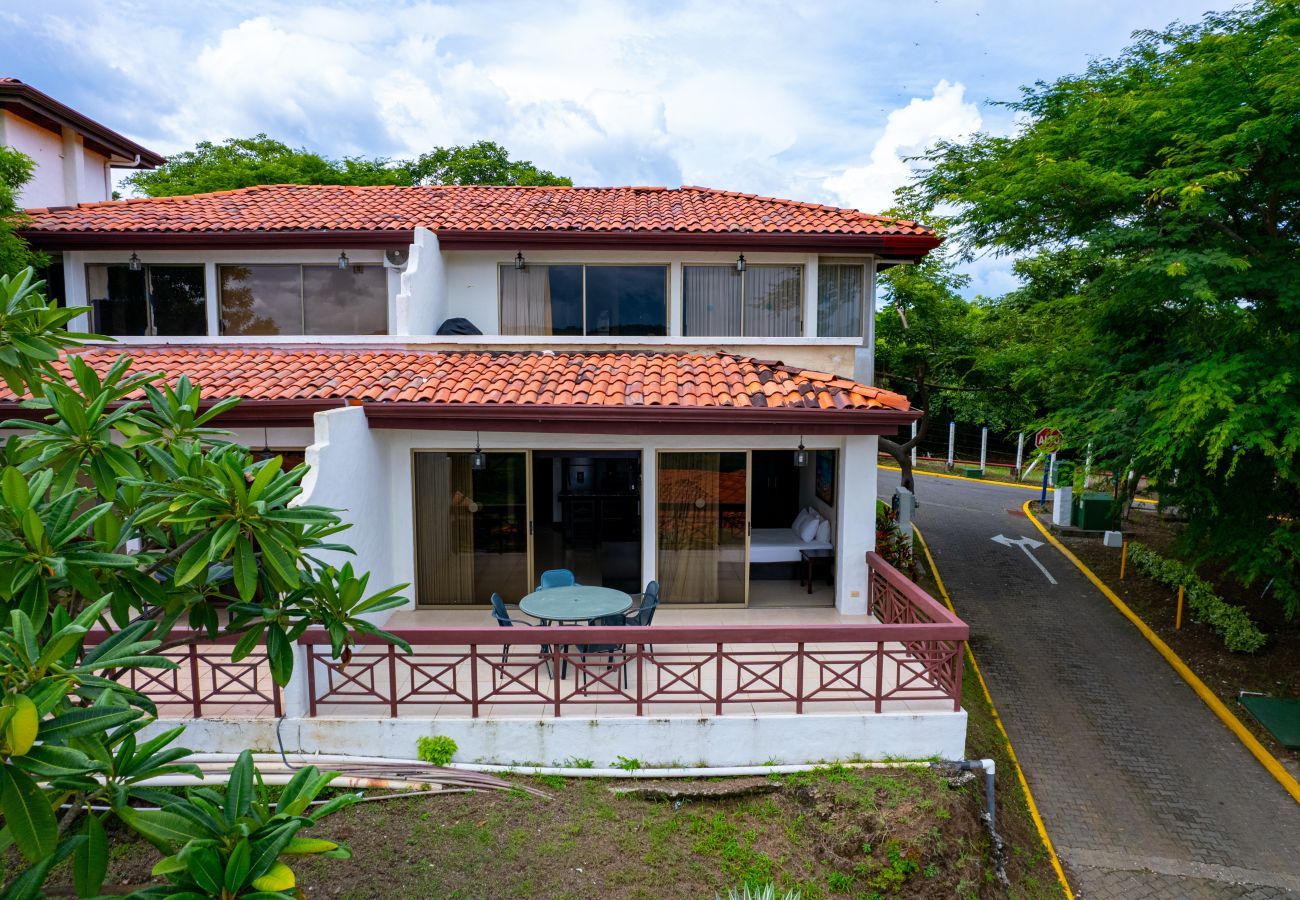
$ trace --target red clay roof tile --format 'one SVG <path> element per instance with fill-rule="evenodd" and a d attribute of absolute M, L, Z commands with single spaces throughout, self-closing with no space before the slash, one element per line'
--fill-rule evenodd
<path fill-rule="evenodd" d="M 86 348 L 78 355 L 101 373 L 126 352 L 133 358 L 136 372 L 162 372 L 170 382 L 184 375 L 201 386 L 207 399 L 234 397 L 262 400 L 395 400 L 442 404 L 473 403 L 527 405 L 570 405 L 712 407 L 716 406 L 909 410 L 907 397 L 832 375 L 726 354 L 682 353 L 364 350 L 238 346 Z"/>
<path fill-rule="evenodd" d="M 932 230 L 913 221 L 870 215 L 856 210 L 691 186 L 674 189 L 658 187 L 388 186 L 266 185 L 203 194 L 84 203 L 74 207 L 32 209 L 26 230 L 35 233 L 259 233 L 330 230 L 407 231 L 419 226 L 438 231 L 644 232 L 742 234 L 934 235 Z"/>

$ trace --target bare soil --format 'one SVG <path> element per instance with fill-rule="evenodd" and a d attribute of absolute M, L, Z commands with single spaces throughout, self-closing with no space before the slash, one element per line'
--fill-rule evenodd
<path fill-rule="evenodd" d="M 1300 761 L 1300 753 L 1284 748 L 1236 701 L 1241 692 L 1255 692 L 1277 697 L 1300 697 L 1300 620 L 1287 621 L 1280 603 L 1270 594 L 1260 596 L 1260 585 L 1249 588 L 1224 575 L 1221 566 L 1202 566 L 1197 574 L 1214 584 L 1217 593 L 1227 601 L 1244 607 L 1270 640 L 1263 650 L 1253 655 L 1228 651 L 1217 634 L 1208 626 L 1195 621 L 1185 607 L 1181 630 L 1175 630 L 1176 593 L 1127 567 L 1124 580 L 1119 581 L 1121 551 L 1104 547 L 1099 539 L 1079 536 L 1062 536 L 1062 541 L 1133 609 L 1239 717 L 1280 760 L 1290 763 L 1293 770 Z M 1140 541 L 1163 555 L 1178 558 L 1173 548 L 1180 524 L 1161 517 L 1154 509 L 1135 508 L 1124 529 L 1129 539 Z"/>

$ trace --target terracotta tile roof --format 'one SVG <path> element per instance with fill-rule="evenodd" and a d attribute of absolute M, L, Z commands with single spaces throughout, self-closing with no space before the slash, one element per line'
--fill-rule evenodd
<path fill-rule="evenodd" d="M 82 204 L 75 207 L 28 210 L 33 220 L 26 230 L 35 233 L 258 233 L 333 230 L 408 231 L 420 225 L 436 232 L 652 232 L 718 234 L 932 236 L 934 231 L 915 222 L 870 215 L 855 210 L 697 187 L 558 187 L 269 185 L 187 196 L 133 199 Z"/>
<path fill-rule="evenodd" d="M 360 348 L 341 350 L 233 346 L 90 348 L 80 354 L 95 370 L 104 371 L 125 352 L 133 358 L 135 372 L 164 372 L 171 380 L 187 374 L 211 400 L 237 396 L 250 400 L 314 400 L 415 401 L 438 405 L 470 404 L 543 406 L 670 407 L 751 407 L 847 410 L 910 410 L 907 397 L 829 374 L 726 354 L 623 352 L 458 352 Z"/>

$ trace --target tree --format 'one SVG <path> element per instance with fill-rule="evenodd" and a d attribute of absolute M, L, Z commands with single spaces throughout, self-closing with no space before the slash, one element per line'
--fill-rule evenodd
<path fill-rule="evenodd" d="M 572 180 L 538 168 L 532 162 L 524 160 L 511 160 L 505 148 L 494 142 L 483 140 L 468 146 L 438 147 L 408 164 L 412 184 L 479 185 L 553 185 L 572 186 Z"/>
<path fill-rule="evenodd" d="M 263 134 L 250 138 L 232 138 L 218 144 L 208 141 L 199 142 L 194 149 L 168 157 L 167 162 L 157 170 L 136 172 L 123 181 L 147 196 L 172 196 L 227 190 L 263 184 L 334 184 L 349 185 L 410 184 L 410 175 L 401 164 L 392 165 L 388 159 L 358 157 L 333 160 L 302 148 L 294 149 Z"/>
<path fill-rule="evenodd" d="M 330 539 L 345 528 L 334 510 L 295 504 L 305 466 L 285 471 L 279 457 L 260 460 L 212 427 L 212 420 L 238 401 L 203 404 L 200 390 L 182 377 L 174 387 L 133 371 L 126 355 L 101 375 L 66 350 L 93 336 L 67 333 L 65 325 L 86 310 L 51 306 L 29 268 L 17 277 L 0 276 L 0 376 L 42 418 L 3 423 L 12 433 L 0 448 L 0 679 L 0 808 L 6 824 L 0 848 L 15 847 L 28 866 L 6 882 L 4 897 L 36 897 L 51 868 L 72 855 L 78 895 L 98 895 L 108 861 L 106 821 L 115 818 L 166 853 L 154 870 L 173 885 L 145 896 L 292 897 L 294 878 L 282 855 L 348 852 L 330 841 L 297 839 L 297 833 L 349 801 L 343 797 L 309 811 L 308 805 L 333 777 L 310 769 L 299 773 L 274 804 L 256 790 L 251 756 L 241 757 L 225 790 L 205 788 L 182 797 L 152 790 L 143 781 L 175 772 L 198 773 L 176 742 L 183 728 L 142 740 L 138 733 L 156 717 L 151 701 L 115 680 L 133 668 L 176 668 L 160 651 L 190 641 L 172 634 L 179 622 L 212 637 L 237 637 L 231 659 L 243 659 L 263 645 L 274 681 L 286 685 L 294 666 L 293 643 L 310 625 L 325 628 L 339 657 L 359 632 L 407 646 L 363 617 L 404 604 L 395 587 L 368 596 L 366 575 L 322 561 L 322 552 L 347 550 Z M 94 627 L 109 634 L 88 645 Z"/>
<path fill-rule="evenodd" d="M 1135 43 L 1116 58 L 1096 61 L 1083 73 L 1033 85 L 1011 107 L 1023 124 L 1010 138 L 979 134 L 964 142 L 942 142 L 925 154 L 926 165 L 904 196 L 916 209 L 953 208 L 953 236 L 967 256 L 981 250 L 1025 256 L 1018 270 L 1026 285 L 997 305 L 1003 325 L 1017 316 L 1044 321 L 1054 317 L 1056 332 L 1074 335 L 1063 352 L 1037 341 L 1036 369 L 1076 445 L 1091 440 L 1099 467 L 1151 476 L 1163 498 L 1190 516 L 1184 547 L 1199 560 L 1219 559 L 1243 582 L 1270 585 L 1291 615 L 1300 608 L 1300 466 L 1300 237 L 1295 226 L 1300 203 L 1300 33 L 1300 17 L 1288 0 L 1259 0 L 1251 6 L 1206 15 L 1200 22 L 1135 34 Z"/>
<path fill-rule="evenodd" d="M 232 138 L 218 144 L 208 141 L 199 142 L 193 150 L 173 155 L 157 170 L 136 172 L 123 182 L 148 196 L 173 196 L 234 189 L 264 184 L 409 185 L 426 184 L 539 185 L 571 185 L 571 180 L 537 168 L 529 161 L 511 160 L 505 148 L 486 140 L 467 146 L 438 147 L 414 160 L 355 157 L 334 160 L 303 148 L 294 149 L 261 133 L 253 138 Z"/>
<path fill-rule="evenodd" d="M 24 240 L 15 233 L 23 225 L 26 218 L 18 201 L 18 192 L 30 180 L 34 170 L 34 162 L 24 154 L 10 147 L 0 145 L 0 275 L 16 273 L 27 266 L 43 265 L 44 259 L 40 254 L 32 252 Z"/>

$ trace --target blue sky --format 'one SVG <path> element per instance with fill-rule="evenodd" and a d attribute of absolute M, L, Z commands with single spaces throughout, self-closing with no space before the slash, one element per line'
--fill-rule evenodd
<path fill-rule="evenodd" d="M 905 158 L 933 141 L 979 130 L 1006 132 L 1015 126 L 1007 111 L 987 102 L 1015 98 L 1021 85 L 1083 69 L 1090 58 L 1116 54 L 1134 30 L 1199 18 L 1210 0 L 1035 0 L 930 0 L 800 3 L 727 0 L 660 2 L 303 3 L 274 0 L 179 3 L 138 0 L 9 0 L 0 9 L 0 68 L 162 153 L 176 152 L 202 140 L 263 133 L 331 155 L 410 156 L 435 146 L 494 139 L 518 156 L 587 184 L 697 184 L 880 211 L 909 172 Z M 996 295 L 1014 285 L 1005 260 L 974 263 L 972 291 Z"/>

